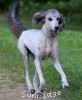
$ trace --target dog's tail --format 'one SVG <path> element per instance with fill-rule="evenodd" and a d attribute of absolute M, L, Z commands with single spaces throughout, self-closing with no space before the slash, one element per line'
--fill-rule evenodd
<path fill-rule="evenodd" d="M 17 17 L 19 13 L 20 5 L 20 4 L 21 3 L 17 2 L 12 5 L 11 6 L 11 7 L 8 13 L 7 18 L 8 24 L 10 29 L 17 38 L 19 38 L 22 33 L 22 32 L 26 30 L 19 18 Z"/>

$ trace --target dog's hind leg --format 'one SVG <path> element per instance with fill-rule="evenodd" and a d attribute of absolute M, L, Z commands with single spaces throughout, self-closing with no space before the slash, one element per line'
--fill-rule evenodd
<path fill-rule="evenodd" d="M 38 77 L 39 79 L 38 74 L 35 66 L 35 72 L 33 80 L 34 90 L 35 88 L 36 93 L 38 96 L 42 95 L 42 94 L 38 87 Z"/>
<path fill-rule="evenodd" d="M 35 72 L 33 80 L 33 84 L 36 91 L 38 91 L 38 74 L 36 70 L 36 69 L 35 67 Z"/>
<path fill-rule="evenodd" d="M 40 88 L 39 86 L 40 91 L 44 89 L 45 83 L 45 82 L 42 72 L 40 64 L 40 62 L 39 58 L 35 57 L 34 63 L 35 63 L 36 68 L 40 81 Z"/>
<path fill-rule="evenodd" d="M 26 82 L 28 86 L 28 88 L 30 92 L 31 93 L 35 93 L 35 91 L 31 82 L 28 69 L 29 67 L 29 58 L 28 57 L 29 53 L 28 55 L 29 51 L 28 53 L 26 46 L 21 42 L 18 42 L 18 48 L 23 55 L 24 63 L 25 70 L 26 74 Z"/>
<path fill-rule="evenodd" d="M 24 61 L 25 70 L 26 74 L 26 82 L 28 86 L 28 88 L 30 92 L 31 93 L 35 93 L 35 91 L 31 82 L 28 69 L 29 67 L 28 62 L 29 64 L 28 59 L 29 58 L 25 55 L 23 55 Z"/>

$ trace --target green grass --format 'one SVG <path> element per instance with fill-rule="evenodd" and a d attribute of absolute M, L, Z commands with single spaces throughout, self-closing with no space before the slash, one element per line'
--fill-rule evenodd
<path fill-rule="evenodd" d="M 46 86 L 45 91 L 48 92 L 51 90 L 52 91 L 61 91 L 61 97 L 60 95 L 61 100 L 82 100 L 82 31 L 76 30 L 64 30 L 62 33 L 57 36 L 59 43 L 59 59 L 62 66 L 67 76 L 70 87 L 68 91 L 65 91 L 62 89 L 60 80 L 61 80 L 59 73 L 55 70 L 51 59 L 46 60 L 41 62 L 44 77 L 46 81 Z M 24 75 L 25 77 L 24 71 L 22 55 L 19 52 L 17 48 L 17 40 L 11 33 L 8 28 L 6 23 L 5 22 L 3 18 L 1 18 L 0 23 L 0 81 L 0 88 L 3 88 L 4 86 L 4 85 L 11 88 L 16 88 L 16 87 L 18 83 L 25 84 L 25 82 Z M 31 58 L 30 60 L 30 69 L 31 77 L 33 76 L 34 70 L 34 64 Z M 32 28 L 30 24 L 29 29 L 30 27 Z M 5 81 L 2 80 L 4 79 Z"/>

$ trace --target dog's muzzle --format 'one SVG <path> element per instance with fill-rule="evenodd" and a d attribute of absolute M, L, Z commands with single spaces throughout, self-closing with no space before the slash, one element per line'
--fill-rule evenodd
<path fill-rule="evenodd" d="M 53 36 L 57 36 L 55 35 L 59 32 L 58 31 L 57 29 L 53 30 L 50 28 L 49 30 L 51 35 Z"/>
<path fill-rule="evenodd" d="M 49 30 L 51 35 L 55 37 L 56 35 L 62 31 L 62 27 L 60 25 L 59 27 L 55 27 L 55 29 L 53 30 L 50 28 Z"/>

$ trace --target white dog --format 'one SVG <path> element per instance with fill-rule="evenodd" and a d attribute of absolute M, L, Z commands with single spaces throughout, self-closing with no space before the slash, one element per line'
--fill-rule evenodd
<path fill-rule="evenodd" d="M 7 17 L 8 23 L 12 32 L 15 34 L 18 39 L 18 48 L 19 50 L 22 54 L 24 59 L 24 63 L 26 74 L 26 80 L 28 87 L 29 91 L 32 93 L 38 93 L 36 94 L 40 95 L 43 93 L 41 92 L 43 89 L 45 84 L 45 80 L 43 76 L 40 64 L 41 60 L 45 59 L 49 57 L 52 57 L 54 66 L 61 76 L 62 80 L 62 86 L 65 90 L 66 89 L 70 86 L 69 85 L 67 81 L 66 76 L 59 62 L 58 57 L 58 44 L 56 39 L 55 38 L 56 35 L 61 32 L 65 24 L 65 20 L 62 14 L 58 12 L 59 11 L 55 9 L 51 9 L 47 11 L 40 11 L 36 13 L 35 14 L 32 21 L 32 24 L 37 24 L 41 23 L 42 25 L 42 29 L 40 30 L 34 29 L 26 30 L 21 22 L 17 17 L 18 12 L 20 7 L 20 4 L 18 3 L 14 3 L 11 7 L 11 9 L 10 9 Z M 32 85 L 29 75 L 28 70 L 29 64 L 28 66 L 29 59 L 29 55 L 31 55 L 34 61 L 35 65 L 35 74 L 33 79 L 33 83 Z M 38 76 L 40 80 L 40 85 L 38 89 Z"/>

